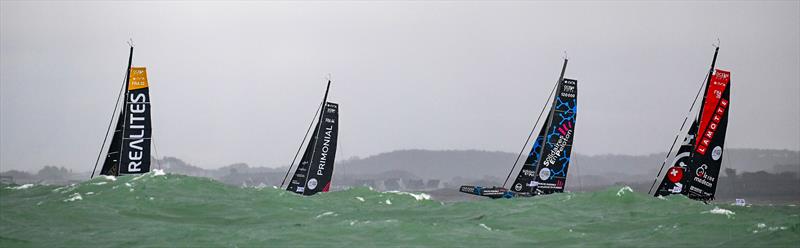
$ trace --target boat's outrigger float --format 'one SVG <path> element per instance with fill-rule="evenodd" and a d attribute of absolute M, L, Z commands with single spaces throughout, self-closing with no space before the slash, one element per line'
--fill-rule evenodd
<path fill-rule="evenodd" d="M 491 187 L 473 186 L 465 185 L 460 187 L 460 191 L 464 193 L 477 195 L 479 196 L 483 196 L 495 199 L 500 198 L 510 198 L 522 196 L 534 196 L 531 194 L 527 194 L 523 192 L 515 192 L 502 187 L 496 187 L 498 186 Z"/>
<path fill-rule="evenodd" d="M 568 60 L 565 58 L 562 70 L 559 79 L 551 92 L 553 96 L 551 107 L 538 135 L 533 143 L 531 150 L 510 189 L 505 187 L 516 167 L 517 161 L 515 161 L 503 187 L 488 187 L 465 185 L 460 187 L 460 191 L 469 194 L 494 198 L 502 198 L 525 197 L 562 192 L 564 191 L 571 154 L 572 144 L 574 137 L 577 108 L 577 80 L 563 78 Z M 531 136 L 529 136 L 520 153 L 527 147 Z M 532 135 L 540 119 L 537 120 L 531 133 Z M 544 113 L 543 109 L 539 117 Z"/>

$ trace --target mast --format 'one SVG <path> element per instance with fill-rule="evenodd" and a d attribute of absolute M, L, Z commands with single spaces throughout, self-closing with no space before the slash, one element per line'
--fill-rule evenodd
<path fill-rule="evenodd" d="M 698 115 L 698 119 L 699 120 L 702 114 L 702 106 L 705 106 L 707 96 L 709 87 L 708 87 L 712 79 L 715 67 L 715 64 L 717 57 L 719 49 L 719 46 L 716 46 L 711 65 L 708 74 L 705 84 L 705 89 L 703 94 L 703 98 L 701 106 L 701 111 L 699 111 Z M 698 132 L 700 129 L 700 122 L 698 121 Z"/>
<path fill-rule="evenodd" d="M 544 133 L 547 135 L 549 132 L 550 127 L 550 123 L 551 123 L 553 118 L 553 114 L 555 111 L 555 107 L 551 107 L 548 120 L 544 123 L 543 128 L 546 128 Z M 563 81 L 564 79 L 565 70 L 568 62 L 568 58 L 565 57 L 561 73 L 558 80 L 557 85 Z M 542 159 L 541 156 L 544 156 L 543 152 L 546 146 L 544 143 L 546 143 L 546 139 L 540 149 L 539 153 L 540 155 L 540 160 Z M 555 99 L 559 96 L 555 95 L 554 96 L 553 102 L 555 102 Z M 536 165 L 538 168 L 538 161 Z M 535 168 L 535 171 L 539 169 Z M 534 180 L 536 180 L 536 177 L 534 177 Z"/>
<path fill-rule="evenodd" d="M 309 141 L 314 143 L 311 155 L 312 159 L 313 158 L 315 153 L 316 153 L 316 144 L 318 140 L 318 136 L 321 131 L 321 129 L 324 113 L 326 111 L 327 107 L 327 99 L 331 83 L 331 82 L 330 78 L 328 80 L 325 93 L 323 98 L 322 105 L 322 106 L 320 110 L 316 131 L 313 135 L 313 140 Z M 304 186 L 307 185 L 310 172 L 310 170 L 307 170 L 306 173 Z"/>
<path fill-rule="evenodd" d="M 715 45 L 715 50 L 710 68 L 704 83 L 702 84 L 700 90 L 699 88 L 695 98 L 692 102 L 689 112 L 684 120 L 682 125 L 679 131 L 682 130 L 693 110 L 701 90 L 703 91 L 703 98 L 700 109 L 695 120 L 697 122 L 696 127 L 699 133 L 701 123 L 700 119 L 702 115 L 702 109 L 705 104 L 709 87 L 708 86 L 712 78 L 719 49 L 719 45 Z M 653 190 L 660 177 L 662 171 L 668 160 L 671 153 L 675 146 L 680 135 L 680 133 L 676 135 L 676 136 L 667 154 L 665 159 L 648 192 L 649 195 Z M 694 149 L 695 143 L 698 137 L 695 137 L 695 140 L 689 141 L 690 150 L 689 157 L 691 160 L 694 156 L 694 152 L 690 152 Z M 655 196 L 659 195 L 658 191 L 663 185 L 656 188 Z M 692 129 L 691 126 L 687 132 L 691 132 Z M 667 180 L 663 178 L 662 183 L 663 184 L 663 180 Z"/>
<path fill-rule="evenodd" d="M 124 140 L 125 134 L 125 124 L 123 124 L 127 122 L 127 97 L 129 93 L 129 84 L 130 76 L 132 61 L 133 52 L 134 48 L 133 44 L 130 44 L 130 53 L 128 62 L 128 66 L 126 71 L 125 84 L 125 97 L 123 97 L 123 109 L 121 113 L 123 116 L 122 120 L 123 120 L 122 136 Z M 122 151 L 124 146 L 124 142 L 121 142 L 120 147 L 120 151 L 119 158 L 117 166 L 116 175 L 114 176 L 118 176 L 122 165 Z"/>
<path fill-rule="evenodd" d="M 554 85 L 546 100 L 540 113 L 529 134 L 518 155 L 503 184 L 504 189 L 515 169 L 516 165 L 519 160 L 519 158 L 522 154 L 527 146 L 527 145 L 536 129 L 536 127 L 543 113 L 548 105 L 549 96 L 554 94 L 558 85 L 563 78 L 565 71 L 568 59 L 564 56 L 564 61 L 560 75 L 558 81 Z M 522 169 L 525 166 L 523 161 Z M 536 163 L 536 161 L 533 162 Z"/>
<path fill-rule="evenodd" d="M 719 46 L 716 46 L 711 65 L 704 86 L 703 99 L 700 106 L 700 110 L 698 111 L 697 120 L 697 129 L 699 133 L 701 129 L 701 120 L 703 112 L 703 108 L 705 105 L 707 98 L 708 91 L 710 82 L 712 78 L 719 49 Z M 693 150 L 696 143 L 699 139 L 699 137 L 695 137 L 692 146 Z M 694 158 L 695 152 L 690 152 L 690 158 Z M 700 133 L 697 134 L 700 135 Z"/>
<path fill-rule="evenodd" d="M 103 149 L 107 140 L 110 129 L 113 123 L 115 113 L 119 104 L 120 99 L 123 93 L 127 91 L 128 79 L 130 72 L 130 68 L 132 64 L 133 47 L 131 44 L 130 49 L 128 63 L 126 71 L 126 75 L 120 90 L 120 92 L 116 101 L 114 109 L 112 112 L 112 116 L 108 126 L 107 131 L 104 137 L 104 139 L 93 170 L 90 179 L 92 179 L 96 171 L 96 168 L 99 162 L 99 160 L 102 154 Z"/>

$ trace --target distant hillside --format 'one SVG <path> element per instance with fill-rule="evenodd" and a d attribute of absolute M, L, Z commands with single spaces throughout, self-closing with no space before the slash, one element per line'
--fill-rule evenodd
<path fill-rule="evenodd" d="M 437 178 L 448 179 L 458 176 L 475 176 L 480 177 L 484 175 L 499 176 L 508 172 L 515 156 L 511 153 L 470 150 L 451 150 L 441 151 L 419 150 L 399 150 L 359 159 L 348 160 L 340 163 L 337 170 L 346 167 L 347 174 L 377 174 L 388 171 L 406 171 L 425 179 Z"/>
<path fill-rule="evenodd" d="M 486 177 L 505 178 L 510 170 L 516 155 L 511 153 L 470 150 L 446 150 L 442 151 L 420 150 L 399 150 L 380 154 L 361 159 L 354 159 L 340 162 L 337 166 L 337 171 L 346 170 L 346 174 L 376 174 L 389 171 L 405 171 L 424 179 L 435 179 L 450 180 L 457 177 L 466 178 L 482 178 Z M 641 156 L 621 155 L 606 155 L 588 156 L 577 154 L 573 159 L 573 163 L 569 174 L 579 176 L 602 176 L 611 181 L 632 181 L 632 179 L 651 178 L 658 172 L 659 168 L 665 157 L 665 153 Z M 743 149 L 728 149 L 725 154 L 723 167 L 735 169 L 740 172 L 751 172 L 762 171 L 771 172 L 796 171 L 800 170 L 800 152 L 783 150 Z"/>
<path fill-rule="evenodd" d="M 334 190 L 355 186 L 368 186 L 381 190 L 432 191 L 438 189 L 453 189 L 463 184 L 484 185 L 502 185 L 517 154 L 471 150 L 446 150 L 442 151 L 420 150 L 400 150 L 367 157 L 337 161 L 332 186 Z M 747 197 L 751 199 L 763 199 L 769 201 L 795 201 L 800 198 L 800 152 L 781 150 L 731 149 L 726 151 L 719 183 L 719 196 L 723 198 Z M 582 191 L 602 189 L 614 185 L 629 185 L 638 191 L 647 192 L 665 156 L 663 153 L 640 156 L 620 155 L 574 156 L 566 186 L 571 191 Z M 243 163 L 237 163 L 215 169 L 203 169 L 174 157 L 153 160 L 153 168 L 161 168 L 170 173 L 211 178 L 230 185 L 243 186 L 279 186 L 286 175 L 287 168 L 252 167 Z M 54 166 L 46 166 L 34 174 L 20 171 L 9 171 L 0 173 L 0 181 L 17 183 L 68 184 L 89 179 L 89 172 L 77 173 Z M 459 194 L 455 194 L 453 198 L 464 198 Z M 518 166 L 514 173 L 520 171 Z"/>

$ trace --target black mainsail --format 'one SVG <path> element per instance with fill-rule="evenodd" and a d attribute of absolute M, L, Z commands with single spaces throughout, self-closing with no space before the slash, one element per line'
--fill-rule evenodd
<path fill-rule="evenodd" d="M 517 196 L 531 196 L 555 193 L 564 191 L 571 154 L 572 144 L 574 137 L 577 108 L 577 80 L 563 78 L 568 60 L 565 59 L 561 74 L 555 88 L 555 93 L 544 124 L 535 139 L 528 155 L 510 189 L 503 187 L 486 187 L 465 185 L 460 188 L 461 192 L 494 198 L 509 198 Z"/>
<path fill-rule="evenodd" d="M 718 176 L 721 168 L 725 137 L 727 128 L 729 106 L 730 102 L 730 72 L 716 69 L 715 64 L 719 49 L 718 46 L 715 51 L 710 70 L 708 76 L 703 85 L 704 92 L 701 107 L 698 111 L 697 115 L 672 159 L 671 165 L 664 175 L 658 187 L 655 191 L 654 196 L 664 196 L 674 194 L 682 194 L 692 199 L 704 201 L 710 201 L 714 199 Z M 694 109 L 694 103 L 690 109 L 690 114 Z M 666 157 L 670 158 L 671 150 Z"/>
<path fill-rule="evenodd" d="M 124 85 L 124 92 L 122 99 L 122 108 L 117 116 L 114 130 L 100 174 L 105 175 L 117 176 L 123 174 L 138 174 L 150 172 L 151 144 L 152 134 L 149 89 L 146 67 L 132 67 L 133 47 L 131 45 Z M 119 98 L 116 105 L 120 105 Z M 101 150 L 105 143 L 105 138 Z M 93 169 L 92 178 L 94 173 Z"/>
<path fill-rule="evenodd" d="M 334 167 L 338 135 L 338 120 L 339 108 L 338 104 L 326 101 L 331 82 L 329 80 L 325 95 L 323 99 L 324 104 L 320 111 L 314 130 L 301 159 L 286 189 L 288 191 L 304 195 L 313 195 L 319 192 L 328 192 L 331 184 Z M 289 172 L 292 169 L 290 165 Z"/>

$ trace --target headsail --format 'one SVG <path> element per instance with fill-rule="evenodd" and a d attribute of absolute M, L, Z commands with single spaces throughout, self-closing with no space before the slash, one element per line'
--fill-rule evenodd
<path fill-rule="evenodd" d="M 108 148 L 107 154 L 100 172 L 100 175 L 109 175 L 114 176 L 119 175 L 119 160 L 120 152 L 122 141 L 122 132 L 124 120 L 123 119 L 124 115 L 119 113 L 119 117 L 116 123 L 115 128 L 111 142 Z"/>
<path fill-rule="evenodd" d="M 535 194 L 534 190 L 538 183 L 536 177 L 536 165 L 538 165 L 542 148 L 545 138 L 547 123 L 545 122 L 536 138 L 530 151 L 519 173 L 511 187 L 511 190 L 519 194 Z M 545 120 L 551 119 L 552 111 L 548 111 L 548 115 Z"/>
<path fill-rule="evenodd" d="M 684 177 L 685 172 L 689 170 L 688 168 L 690 164 L 693 164 L 692 159 L 692 152 L 694 146 L 694 142 L 697 132 L 698 122 L 695 120 L 689 129 L 675 155 L 672 159 L 671 166 L 667 171 L 658 188 L 656 191 L 655 196 L 663 196 L 671 194 L 679 194 L 683 192 L 685 187 L 683 187 L 689 183 L 688 177 Z"/>
<path fill-rule="evenodd" d="M 338 115 L 339 111 L 338 104 L 330 102 L 326 102 L 325 106 L 322 110 L 322 115 L 317 126 L 300 162 L 291 180 L 288 185 L 287 190 L 300 194 L 307 195 L 312 195 L 321 192 L 327 192 L 330 187 L 334 166 L 338 134 Z"/>

